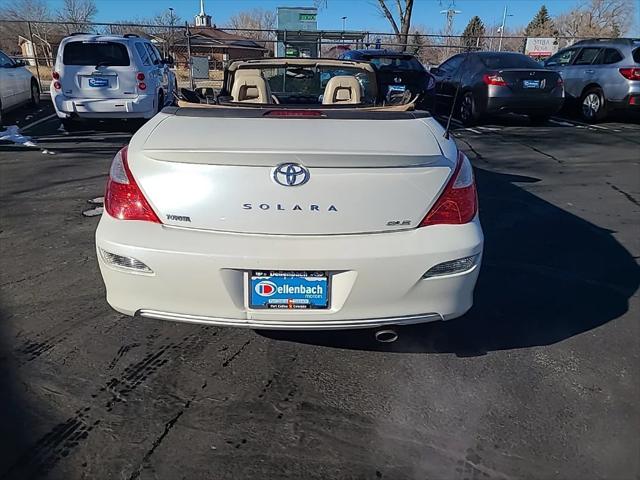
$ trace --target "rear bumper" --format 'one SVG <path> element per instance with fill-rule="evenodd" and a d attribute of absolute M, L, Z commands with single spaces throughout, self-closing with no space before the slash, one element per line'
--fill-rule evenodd
<path fill-rule="evenodd" d="M 458 317 L 471 308 L 483 245 L 483 236 L 478 218 L 466 225 L 431 226 L 408 231 L 382 234 L 321 236 L 287 236 L 234 234 L 193 230 L 142 222 L 116 220 L 104 214 L 96 232 L 99 265 L 106 286 L 108 303 L 123 314 L 186 322 L 254 328 L 290 329 L 338 329 L 375 327 L 384 325 L 418 323 Z M 249 309 L 246 289 L 246 272 L 253 269 L 274 270 L 324 270 L 331 274 L 331 307 L 326 310 L 281 311 Z M 478 254 L 477 264 L 465 272 L 425 279 L 421 276 L 435 264 Z M 136 258 L 153 270 L 152 274 L 133 273 L 107 264 L 99 253 L 100 249 L 114 254 Z"/>
<path fill-rule="evenodd" d="M 487 113 L 512 113 L 535 114 L 545 114 L 552 115 L 558 112 L 562 107 L 564 100 L 563 96 L 546 95 L 534 96 L 536 97 L 512 95 L 514 96 L 494 97 L 487 98 Z"/>
<path fill-rule="evenodd" d="M 52 93 L 52 97 L 56 112 L 59 118 L 77 117 L 86 118 L 151 118 L 156 112 L 155 99 L 155 95 L 139 95 L 135 98 L 113 99 L 99 99 L 91 98 L 87 99 L 77 98 L 70 98 L 60 93 Z"/>
<path fill-rule="evenodd" d="M 609 100 L 608 104 L 610 108 L 616 110 L 636 112 L 640 112 L 640 92 L 628 94 L 622 101 L 618 101 L 614 102 Z"/>

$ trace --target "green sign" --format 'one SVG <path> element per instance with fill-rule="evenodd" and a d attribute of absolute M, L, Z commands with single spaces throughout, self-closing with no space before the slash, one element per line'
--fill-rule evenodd
<path fill-rule="evenodd" d="M 285 57 L 297 57 L 299 56 L 299 52 L 298 48 L 290 46 L 287 46 L 285 49 Z"/>
<path fill-rule="evenodd" d="M 317 14 L 301 13 L 299 15 L 299 20 L 302 21 L 316 21 L 316 18 Z"/>

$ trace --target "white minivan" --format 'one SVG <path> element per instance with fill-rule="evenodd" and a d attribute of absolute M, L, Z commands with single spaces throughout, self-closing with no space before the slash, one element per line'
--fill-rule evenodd
<path fill-rule="evenodd" d="M 85 34 L 74 34 L 63 39 L 59 47 L 52 76 L 51 95 L 58 116 L 66 126 L 73 126 L 76 119 L 104 119 L 151 118 L 165 106 L 172 103 L 177 85 L 175 74 L 171 70 L 172 60 L 162 58 L 158 50 L 150 41 L 133 34 L 127 34 L 122 36 Z"/>

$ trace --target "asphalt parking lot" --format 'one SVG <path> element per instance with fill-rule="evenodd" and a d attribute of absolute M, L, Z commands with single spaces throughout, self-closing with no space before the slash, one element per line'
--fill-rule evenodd
<path fill-rule="evenodd" d="M 519 117 L 500 119 L 479 128 L 455 127 L 454 136 L 476 166 L 486 250 L 473 310 L 460 320 L 401 328 L 395 344 L 377 344 L 370 331 L 315 333 L 280 333 L 186 325 L 122 316 L 109 308 L 95 258 L 93 236 L 98 221 L 93 200 L 101 196 L 112 156 L 132 135 L 118 123 L 71 133 L 62 132 L 46 101 L 41 111 L 27 121 L 23 111 L 13 112 L 5 123 L 36 124 L 26 129 L 38 149 L 0 142 L 0 410 L 3 434 L 0 479 L 238 479 L 242 478 L 351 479 L 637 479 L 640 475 L 640 305 L 638 291 L 640 280 L 640 123 L 617 121 L 591 126 L 561 117 L 535 128 Z"/>

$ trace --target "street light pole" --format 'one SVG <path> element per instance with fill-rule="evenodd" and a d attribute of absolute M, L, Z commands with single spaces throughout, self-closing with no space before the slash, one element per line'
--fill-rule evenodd
<path fill-rule="evenodd" d="M 346 24 L 347 16 L 343 16 L 342 18 L 341 16 L 342 22 L 342 31 L 346 31 Z"/>
<path fill-rule="evenodd" d="M 500 33 L 499 46 L 498 51 L 501 51 L 502 45 L 503 36 L 506 23 L 506 20 L 507 16 L 514 16 L 510 14 L 507 14 L 508 8 L 507 4 L 506 6 L 505 4 L 503 15 L 502 24 L 500 28 Z"/>

